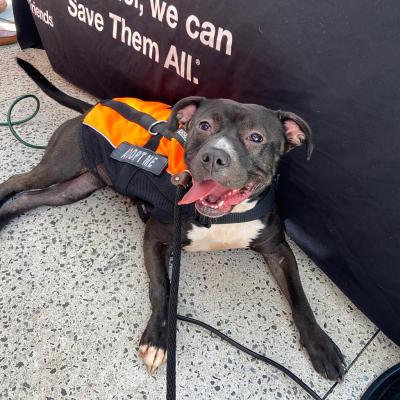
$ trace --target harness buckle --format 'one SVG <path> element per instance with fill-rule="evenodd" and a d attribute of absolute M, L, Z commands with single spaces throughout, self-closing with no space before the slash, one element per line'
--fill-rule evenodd
<path fill-rule="evenodd" d="M 152 129 L 159 124 L 165 124 L 168 122 L 164 120 L 159 120 L 154 122 L 149 126 L 148 131 L 151 135 L 155 136 L 158 135 L 158 132 L 153 132 Z"/>
<path fill-rule="evenodd" d="M 176 174 L 171 177 L 171 183 L 176 186 L 180 185 L 186 188 L 188 187 L 191 179 L 191 175 L 189 171 L 187 170 L 184 171 Z"/>

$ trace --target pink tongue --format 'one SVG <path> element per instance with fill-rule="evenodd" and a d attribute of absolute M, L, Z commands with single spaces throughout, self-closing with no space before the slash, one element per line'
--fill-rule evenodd
<path fill-rule="evenodd" d="M 222 186 L 217 182 L 210 180 L 208 180 L 200 183 L 195 181 L 194 180 L 191 188 L 182 199 L 178 204 L 183 205 L 192 203 L 206 196 L 219 186 Z"/>

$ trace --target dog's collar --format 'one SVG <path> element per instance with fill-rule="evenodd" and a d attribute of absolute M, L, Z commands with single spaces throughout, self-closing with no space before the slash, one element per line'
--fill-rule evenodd
<path fill-rule="evenodd" d="M 245 212 L 230 213 L 218 218 L 210 218 L 203 215 L 199 213 L 195 209 L 195 219 L 199 224 L 209 228 L 214 224 L 228 224 L 248 222 L 262 218 L 266 215 L 274 210 L 274 206 L 275 202 L 276 192 L 279 176 L 275 176 L 272 183 L 269 188 L 269 189 L 263 192 L 255 207 Z"/>

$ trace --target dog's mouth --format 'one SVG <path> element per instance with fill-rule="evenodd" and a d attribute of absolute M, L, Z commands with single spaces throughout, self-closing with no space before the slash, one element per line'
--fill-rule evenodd
<path fill-rule="evenodd" d="M 193 181 L 193 185 L 190 189 L 178 204 L 181 205 L 189 204 L 194 202 L 198 212 L 208 217 L 215 218 L 222 216 L 230 212 L 233 208 L 235 206 L 249 198 L 255 191 L 257 186 L 255 182 L 251 182 L 239 189 L 226 188 L 217 182 L 212 180 L 205 180 L 207 181 L 199 182 Z"/>

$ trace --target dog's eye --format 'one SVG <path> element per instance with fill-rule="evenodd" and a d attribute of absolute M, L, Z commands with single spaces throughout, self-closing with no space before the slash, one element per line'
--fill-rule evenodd
<path fill-rule="evenodd" d="M 263 136 L 260 134 L 256 132 L 252 132 L 248 137 L 249 140 L 256 143 L 261 143 L 263 140 Z"/>
<path fill-rule="evenodd" d="M 211 129 L 211 125 L 206 121 L 203 121 L 199 123 L 199 126 L 201 130 L 207 131 Z"/>

